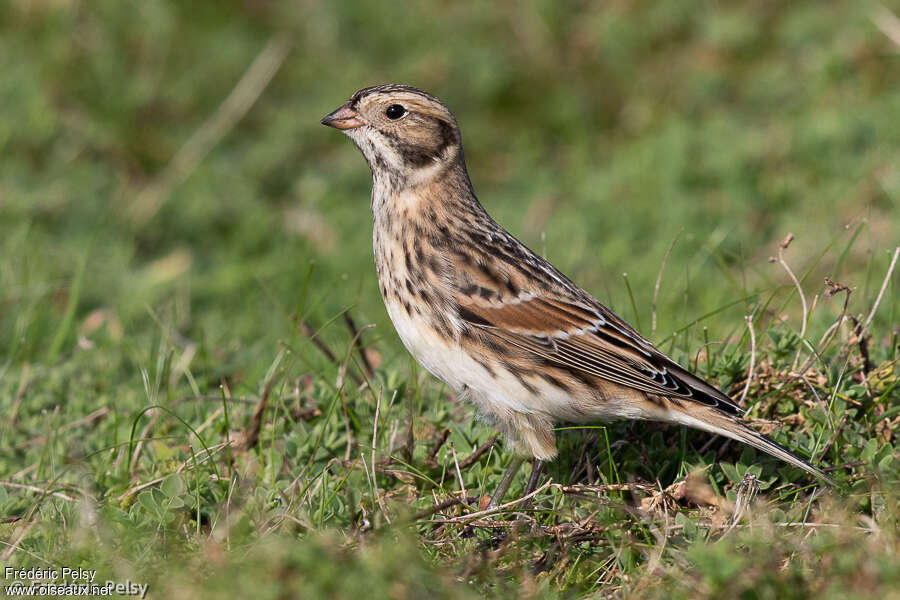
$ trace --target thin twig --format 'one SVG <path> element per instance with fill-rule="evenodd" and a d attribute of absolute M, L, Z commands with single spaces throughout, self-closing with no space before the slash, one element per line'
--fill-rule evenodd
<path fill-rule="evenodd" d="M 376 408 L 373 426 L 372 447 L 371 456 L 372 482 L 375 499 L 383 514 L 388 523 L 391 523 L 391 520 L 384 505 L 378 493 L 377 480 L 375 469 L 376 459 L 375 461 L 378 421 L 379 417 L 382 394 L 379 393 L 376 404 Z"/>
<path fill-rule="evenodd" d="M 845 292 L 844 303 L 840 314 L 837 320 L 826 331 L 820 339 L 816 348 L 799 369 L 792 367 L 793 370 L 802 375 L 809 367 L 815 359 L 820 357 L 831 341 L 836 334 L 839 327 L 847 317 L 846 315 L 850 297 L 852 290 L 848 287 L 842 284 L 835 282 L 826 276 L 825 282 L 829 289 L 825 291 L 825 295 L 831 297 L 842 291 Z"/>
<path fill-rule="evenodd" d="M 7 563 L 15 552 L 19 545 L 38 521 L 32 520 L 24 526 L 14 542 L 9 545 L 9 546 L 0 557 L 0 562 Z"/>
<path fill-rule="evenodd" d="M 801 326 L 800 337 L 804 338 L 807 324 L 808 307 L 806 299 L 799 281 L 784 258 L 784 252 L 790 245 L 794 238 L 793 234 L 788 234 L 779 245 L 777 260 L 776 258 L 769 258 L 770 262 L 778 262 L 785 270 L 794 284 L 800 297 L 802 305 L 802 322 Z"/>
<path fill-rule="evenodd" d="M 635 482 L 633 483 L 597 485 L 570 485 L 554 484 L 553 487 L 564 494 L 584 494 L 588 492 L 592 492 L 598 495 L 605 493 L 620 491 L 632 491 L 636 490 L 649 491 L 656 489 L 655 485 L 648 483 Z"/>
<path fill-rule="evenodd" d="M 484 516 L 502 511 L 506 509 L 520 504 L 534 497 L 545 490 L 553 484 L 552 480 L 548 480 L 545 484 L 532 492 L 515 500 L 505 503 L 493 508 L 449 519 L 443 522 L 454 523 L 460 522 L 465 523 L 469 521 L 478 519 Z"/>
<path fill-rule="evenodd" d="M 338 374 L 336 382 L 336 387 L 342 389 L 344 378 L 348 372 L 350 373 L 354 380 L 358 385 L 362 385 L 363 381 L 354 371 L 349 371 L 349 365 L 352 351 L 362 333 L 366 330 L 375 327 L 375 324 L 368 324 L 358 331 L 354 336 L 348 348 L 343 361 L 338 366 Z"/>
<path fill-rule="evenodd" d="M 468 505 L 480 499 L 480 496 L 469 496 L 465 497 L 453 497 L 432 506 L 417 513 L 411 518 L 411 522 L 414 522 L 456 505 L 464 503 Z"/>
<path fill-rule="evenodd" d="M 426 458 L 426 464 L 430 466 L 436 466 L 436 455 L 448 438 L 450 434 L 450 429 L 445 428 L 439 435 L 429 452 Z"/>
<path fill-rule="evenodd" d="M 216 454 L 217 454 L 231 442 L 222 442 L 209 448 L 208 453 L 205 448 L 198 456 L 189 458 L 182 463 L 173 473 L 179 474 L 188 468 L 195 468 L 211 459 Z M 147 488 L 152 487 L 160 483 L 168 477 L 170 473 L 138 485 L 131 487 L 117 498 L 121 501 L 126 500 L 135 494 Z"/>
<path fill-rule="evenodd" d="M 172 189 L 187 179 L 207 155 L 219 142 L 250 110 L 280 68 L 290 51 L 292 43 L 287 35 L 277 34 L 271 38 L 247 69 L 230 93 L 214 113 L 195 131 L 154 180 L 140 191 L 130 208 L 132 222 L 138 227 L 142 226 L 154 217 L 167 200 Z"/>
<path fill-rule="evenodd" d="M 360 357 L 365 373 L 368 378 L 374 378 L 374 369 L 362 344 L 360 333 L 348 311 L 341 314 L 343 319 L 349 330 L 354 340 L 354 344 L 353 345 Z"/>
<path fill-rule="evenodd" d="M 847 468 L 851 468 L 865 465 L 869 464 L 869 461 L 862 460 L 864 461 L 856 461 L 844 463 L 839 465 L 835 465 L 830 467 L 825 467 L 821 469 L 824 472 L 831 472 Z"/>
<path fill-rule="evenodd" d="M 900 19 L 889 10 L 885 6 L 881 5 L 874 11 L 870 18 L 879 30 L 883 33 L 896 45 L 900 48 Z"/>
<path fill-rule="evenodd" d="M 750 509 L 753 501 L 760 491 L 760 486 L 755 476 L 750 473 L 746 473 L 738 484 L 731 525 L 724 533 L 722 537 L 726 536 L 737 527 L 740 520 Z"/>
<path fill-rule="evenodd" d="M 5 487 L 26 490 L 44 495 L 51 495 L 67 501 L 74 501 L 75 498 L 61 492 L 53 492 L 36 486 L 4 481 L 0 481 L 0 486 Z"/>
<path fill-rule="evenodd" d="M 465 469 L 478 460 L 487 450 L 491 448 L 496 441 L 498 436 L 494 434 L 491 438 L 481 445 L 467 457 L 460 461 L 459 468 Z"/>
<path fill-rule="evenodd" d="M 242 444 L 244 450 L 249 450 L 256 446 L 258 442 L 264 413 L 267 407 L 269 395 L 276 381 L 276 377 L 273 375 L 266 385 L 258 403 L 253 413 Z"/>
<path fill-rule="evenodd" d="M 465 487 L 464 482 L 462 477 L 459 463 L 453 442 L 451 440 L 450 445 L 451 451 L 454 461 L 455 468 L 458 479 L 460 490 L 463 496 L 468 496 L 467 491 Z"/>
<path fill-rule="evenodd" d="M 323 355 L 331 362 L 335 364 L 339 364 L 337 357 L 319 337 L 315 330 L 314 330 L 302 319 L 298 318 L 297 321 L 302 333 L 313 342 Z"/>
<path fill-rule="evenodd" d="M 812 463 L 817 464 L 821 462 L 839 437 L 848 421 L 848 417 L 849 413 L 845 412 L 842 417 L 838 426 L 829 437 L 825 445 Z"/>
<path fill-rule="evenodd" d="M 754 374 L 756 355 L 756 338 L 753 323 L 753 314 L 745 316 L 745 321 L 749 330 L 751 349 L 750 360 L 746 382 L 738 403 L 739 406 L 744 406 Z"/>
<path fill-rule="evenodd" d="M 900 246 L 895 248 L 892 258 L 881 287 L 871 310 L 863 326 L 862 331 L 864 332 L 869 326 L 876 312 L 885 292 L 898 259 L 900 255 Z"/>

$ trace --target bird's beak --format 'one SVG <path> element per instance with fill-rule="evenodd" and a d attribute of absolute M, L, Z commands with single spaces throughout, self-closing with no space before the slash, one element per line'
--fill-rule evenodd
<path fill-rule="evenodd" d="M 361 119 L 358 112 L 349 107 L 348 102 L 321 119 L 322 124 L 341 130 L 347 130 L 356 128 L 365 124 Z"/>

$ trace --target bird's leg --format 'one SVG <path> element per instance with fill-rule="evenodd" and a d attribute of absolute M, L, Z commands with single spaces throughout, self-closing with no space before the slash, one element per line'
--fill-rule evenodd
<path fill-rule="evenodd" d="M 531 493 L 537 488 L 537 484 L 541 474 L 544 463 L 544 461 L 538 458 L 534 458 L 532 469 L 530 476 L 523 495 L 526 496 Z M 530 505 L 530 501 L 527 501 L 524 507 Z"/>
<path fill-rule="evenodd" d="M 496 508 L 500 505 L 510 485 L 513 478 L 516 474 L 524 461 L 524 458 L 518 455 L 514 455 L 509 466 L 503 475 L 487 507 L 488 510 Z"/>

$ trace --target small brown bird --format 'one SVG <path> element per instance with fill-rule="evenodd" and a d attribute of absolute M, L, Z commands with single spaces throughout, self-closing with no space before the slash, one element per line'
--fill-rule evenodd
<path fill-rule="evenodd" d="M 527 490 L 535 487 L 543 462 L 557 456 L 553 426 L 557 421 L 582 422 L 635 419 L 682 424 L 738 440 L 781 459 L 829 482 L 826 474 L 738 420 L 743 412 L 730 397 L 665 356 L 628 324 L 497 224 L 476 199 L 467 171 L 455 116 L 435 97 L 416 88 L 400 85 L 382 85 L 358 90 L 346 103 L 322 119 L 322 123 L 345 132 L 364 154 L 373 175 L 371 206 L 374 217 L 374 255 L 381 292 L 388 313 L 405 347 L 431 373 L 448 384 L 456 394 L 473 402 L 485 419 L 506 434 L 517 454 L 491 500 L 494 507 L 502 500 L 511 479 L 527 455 L 536 459 Z"/>

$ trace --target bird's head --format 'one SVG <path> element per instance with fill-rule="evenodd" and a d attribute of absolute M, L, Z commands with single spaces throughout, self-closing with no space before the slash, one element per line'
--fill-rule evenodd
<path fill-rule="evenodd" d="M 353 94 L 347 102 L 323 118 L 320 122 L 345 132 L 362 151 L 376 179 L 381 177 L 391 180 L 397 187 L 407 187 L 428 182 L 448 167 L 462 160 L 461 142 L 458 126 L 451 112 L 436 98 L 416 88 L 402 85 L 380 85 L 360 90 Z"/>

